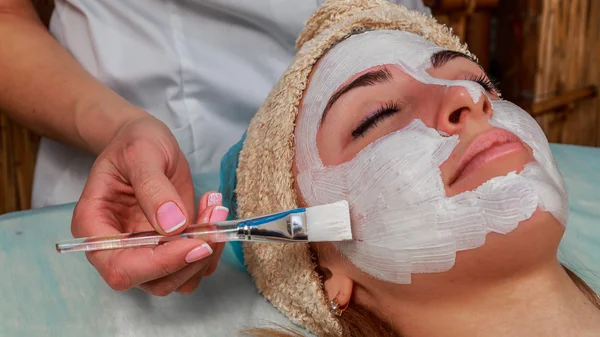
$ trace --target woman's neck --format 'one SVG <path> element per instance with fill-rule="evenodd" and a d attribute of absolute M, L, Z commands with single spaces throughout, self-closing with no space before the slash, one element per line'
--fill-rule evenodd
<path fill-rule="evenodd" d="M 524 275 L 493 284 L 486 283 L 478 287 L 474 281 L 467 288 L 458 286 L 456 292 L 452 293 L 418 296 L 403 296 L 403 294 L 370 294 L 378 297 L 385 314 L 404 335 L 409 337 L 434 336 L 460 337 L 475 336 L 498 337 L 513 336 L 597 336 L 600 329 L 600 310 L 593 305 L 571 280 L 560 264 L 556 262 Z"/>

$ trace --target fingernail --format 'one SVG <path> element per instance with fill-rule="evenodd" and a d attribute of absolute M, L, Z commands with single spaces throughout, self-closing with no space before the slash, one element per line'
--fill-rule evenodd
<path fill-rule="evenodd" d="M 186 263 L 191 263 L 202 259 L 208 257 L 206 256 L 210 256 L 213 252 L 212 248 L 206 243 L 203 244 L 193 249 L 185 256 L 185 259 Z"/>
<path fill-rule="evenodd" d="M 222 194 L 220 193 L 210 193 L 208 197 L 208 202 L 207 207 L 221 205 L 222 203 Z"/>
<path fill-rule="evenodd" d="M 173 202 L 167 202 L 160 206 L 157 212 L 157 219 L 160 227 L 167 233 L 173 232 L 182 226 L 187 222 L 185 217 L 177 205 Z"/>
<path fill-rule="evenodd" d="M 222 206 L 218 206 L 213 209 L 213 210 L 210 217 L 209 222 L 217 222 L 224 221 L 227 219 L 228 213 L 229 212 L 228 208 Z"/>

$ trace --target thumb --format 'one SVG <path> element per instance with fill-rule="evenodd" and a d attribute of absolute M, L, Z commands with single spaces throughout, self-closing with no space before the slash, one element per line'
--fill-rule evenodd
<path fill-rule="evenodd" d="M 145 216 L 156 231 L 164 235 L 180 232 L 185 228 L 187 224 L 188 214 L 185 205 L 176 189 L 168 177 L 164 174 L 163 170 L 146 167 L 132 176 L 130 180 L 137 200 Z"/>

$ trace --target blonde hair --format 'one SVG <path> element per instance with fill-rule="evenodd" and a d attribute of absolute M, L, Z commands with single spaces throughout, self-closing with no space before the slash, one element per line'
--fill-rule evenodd
<path fill-rule="evenodd" d="M 375 314 L 375 310 L 359 305 L 353 304 L 347 308 L 339 319 L 343 337 L 403 337 L 393 327 L 391 323 L 383 321 Z M 289 328 L 282 327 L 276 328 L 254 328 L 243 331 L 242 334 L 254 337 L 303 337 L 304 335 Z M 590 301 L 596 307 L 600 310 L 600 296 L 576 274 L 568 268 L 563 266 L 564 269 L 574 283 Z M 338 337 L 338 335 L 319 335 L 319 337 Z"/>

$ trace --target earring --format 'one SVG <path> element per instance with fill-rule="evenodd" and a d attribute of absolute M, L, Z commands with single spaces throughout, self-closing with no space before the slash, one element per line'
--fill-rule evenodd
<path fill-rule="evenodd" d="M 347 309 L 348 305 L 348 304 L 342 308 L 340 308 L 338 301 L 339 291 L 338 293 L 329 303 L 329 307 L 331 312 L 338 317 L 342 315 L 343 312 Z"/>

